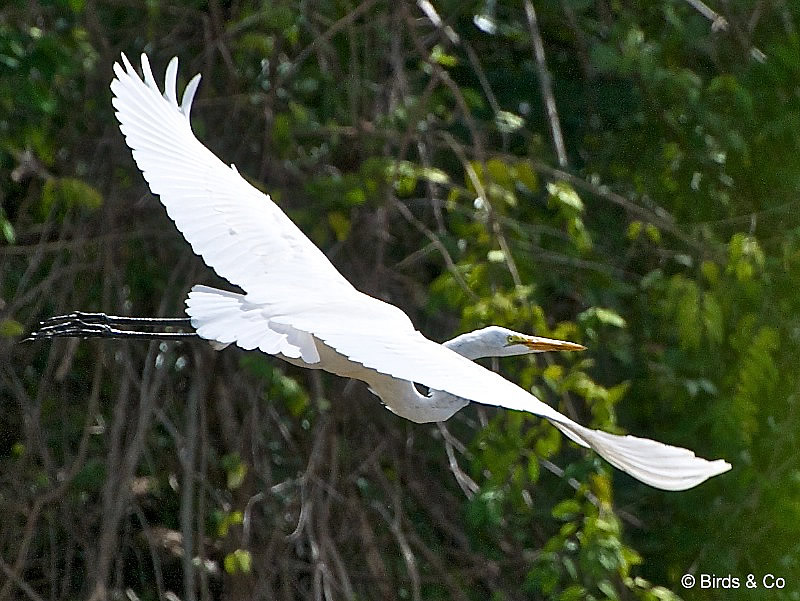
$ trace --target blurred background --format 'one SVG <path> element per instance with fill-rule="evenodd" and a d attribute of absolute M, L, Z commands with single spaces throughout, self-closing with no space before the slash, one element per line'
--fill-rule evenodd
<path fill-rule="evenodd" d="M 384 599 L 401 600 L 800 599 L 800 460 L 798 456 L 798 362 L 800 337 L 800 4 L 779 0 L 677 0 L 647 3 L 612 0 L 431 1 L 14 0 L 0 6 L 0 600 Z M 517 412 L 470 406 L 443 425 L 416 425 L 392 415 L 359 383 L 297 369 L 260 353 L 215 352 L 205 344 L 62 340 L 20 343 L 40 319 L 78 309 L 116 314 L 181 316 L 188 287 L 197 282 L 229 288 L 192 253 L 144 182 L 115 123 L 108 86 L 119 54 L 148 52 L 159 82 L 170 57 L 180 57 L 179 90 L 196 71 L 204 75 L 191 118 L 197 137 L 274 199 L 359 289 L 404 308 L 421 331 L 437 341 L 488 324 L 581 342 L 588 352 L 486 363 L 586 425 L 660 439 L 733 464 L 733 470 L 690 491 L 670 494 L 644 486 L 566 441 L 547 423 Z M 740 589 L 682 587 L 685 573 L 737 577 Z M 786 579 L 782 590 L 762 587 L 765 573 Z M 744 588 L 751 572 L 760 587 Z"/>

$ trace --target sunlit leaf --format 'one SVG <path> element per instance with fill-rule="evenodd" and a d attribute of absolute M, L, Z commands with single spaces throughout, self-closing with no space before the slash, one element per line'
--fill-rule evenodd
<path fill-rule="evenodd" d="M 458 59 L 454 56 L 444 51 L 443 47 L 438 44 L 433 47 L 431 54 L 431 60 L 445 67 L 455 67 L 458 63 Z"/>
<path fill-rule="evenodd" d="M 572 208 L 578 211 L 583 211 L 584 205 L 578 194 L 571 185 L 563 181 L 552 182 L 547 184 L 547 190 L 553 200 L 559 203 Z"/>
<path fill-rule="evenodd" d="M 626 322 L 624 318 L 612 309 L 604 307 L 591 307 L 578 315 L 578 321 L 581 323 L 589 323 L 595 321 L 600 324 L 607 325 L 619 328 L 626 328 Z"/>
<path fill-rule="evenodd" d="M 22 335 L 24 332 L 24 327 L 18 321 L 8 318 L 0 320 L 0 337 L 10 338 Z"/>
<path fill-rule="evenodd" d="M 567 499 L 559 503 L 552 509 L 551 513 L 554 518 L 562 520 L 567 520 L 575 517 L 581 512 L 581 506 L 575 499 Z"/>
<path fill-rule="evenodd" d="M 512 133 L 524 127 L 525 121 L 522 117 L 513 113 L 506 111 L 498 111 L 495 116 L 495 123 L 499 131 L 506 133 Z"/>

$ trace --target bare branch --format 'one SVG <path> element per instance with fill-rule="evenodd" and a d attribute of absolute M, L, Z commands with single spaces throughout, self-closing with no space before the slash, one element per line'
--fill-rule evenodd
<path fill-rule="evenodd" d="M 568 161 L 555 100 L 552 88 L 552 81 L 548 67 L 547 67 L 543 41 L 539 29 L 535 10 L 530 0 L 525 0 L 524 4 L 527 22 L 533 45 L 534 58 L 539 76 L 540 86 L 550 126 L 554 146 L 559 164 L 562 169 L 567 167 Z"/>

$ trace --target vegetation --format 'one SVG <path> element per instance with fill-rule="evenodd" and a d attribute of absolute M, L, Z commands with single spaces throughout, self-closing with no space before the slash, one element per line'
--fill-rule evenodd
<path fill-rule="evenodd" d="M 0 599 L 548 599 L 552 600 L 800 598 L 800 461 L 797 456 L 800 287 L 800 4 L 749 0 L 630 2 L 599 0 L 290 2 L 194 0 L 11 0 L 0 8 L 0 519 Z M 406 310 L 422 332 L 439 341 L 488 323 L 584 343 L 590 350 L 582 355 L 506 360 L 494 367 L 569 414 L 598 428 L 647 436 L 731 461 L 734 470 L 684 494 L 655 491 L 620 474 L 531 415 L 472 406 L 443 425 L 413 425 L 385 411 L 362 384 L 295 369 L 271 357 L 230 349 L 217 353 L 203 344 L 65 340 L 22 344 L 19 339 L 42 318 L 79 309 L 138 315 L 181 315 L 186 291 L 195 282 L 225 285 L 192 254 L 137 171 L 114 121 L 108 85 L 120 51 L 134 57 L 144 50 L 160 74 L 173 54 L 182 58 L 181 79 L 203 72 L 192 124 L 200 139 L 273 197 L 355 285 Z M 739 589 L 682 587 L 684 573 L 739 577 Z M 763 589 L 764 574 L 785 578 L 785 589 Z M 758 591 L 743 586 L 748 574 L 756 575 Z"/>

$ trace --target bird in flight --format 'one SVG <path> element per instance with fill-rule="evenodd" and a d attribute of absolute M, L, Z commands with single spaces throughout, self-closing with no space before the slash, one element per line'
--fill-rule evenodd
<path fill-rule="evenodd" d="M 178 60 L 174 57 L 167 67 L 164 94 L 155 81 L 146 55 L 141 55 L 142 79 L 123 53 L 111 85 L 116 116 L 135 161 L 154 194 L 159 196 L 169 215 L 192 248 L 221 277 L 244 290 L 243 294 L 196 284 L 186 300 L 188 318 L 132 318 L 80 312 L 48 319 L 31 337 L 80 336 L 163 338 L 201 337 L 219 349 L 232 344 L 247 350 L 259 350 L 304 368 L 319 369 L 363 381 L 395 414 L 417 423 L 443 421 L 471 402 L 528 412 L 546 419 L 575 443 L 593 449 L 609 463 L 648 485 L 665 490 L 685 490 L 732 467 L 722 459 L 711 461 L 696 456 L 692 451 L 637 437 L 616 435 L 582 426 L 498 374 L 474 362 L 477 358 L 507 356 L 554 350 L 583 350 L 581 344 L 525 335 L 495 325 L 437 344 L 419 333 L 403 310 L 356 290 L 272 200 L 243 179 L 234 166 L 227 166 L 196 138 L 190 126 L 190 108 L 200 80 L 199 73 L 188 83 L 179 104 L 176 87 Z M 195 332 L 149 331 L 152 326 L 190 325 Z M 427 394 L 420 393 L 415 383 L 429 388 Z M 135 331 L 121 328 L 128 326 L 146 326 Z"/>

